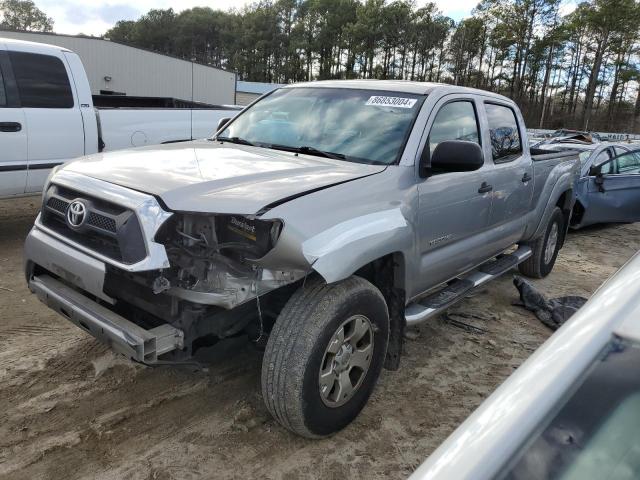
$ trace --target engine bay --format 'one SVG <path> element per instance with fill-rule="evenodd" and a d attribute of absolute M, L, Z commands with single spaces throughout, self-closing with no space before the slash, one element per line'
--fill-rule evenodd
<path fill-rule="evenodd" d="M 282 229 L 281 221 L 269 221 L 238 215 L 218 215 L 176 214 L 164 224 L 156 236 L 156 241 L 165 245 L 171 267 L 154 279 L 152 287 L 155 294 L 164 292 L 195 303 L 220 306 L 229 309 L 276 288 L 296 281 L 304 276 L 304 272 L 268 270 L 259 267 L 255 262 L 266 255 L 275 245 Z"/>

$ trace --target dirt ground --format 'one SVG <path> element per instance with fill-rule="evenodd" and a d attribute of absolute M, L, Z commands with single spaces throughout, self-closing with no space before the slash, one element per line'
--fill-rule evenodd
<path fill-rule="evenodd" d="M 0 202 L 0 479 L 94 479 L 305 478 L 406 478 L 483 400 L 552 333 L 530 313 L 512 305 L 518 296 L 508 274 L 450 310 L 451 314 L 486 331 L 472 333 L 439 319 L 418 328 L 408 341 L 400 372 L 384 372 L 372 399 L 355 423 L 329 440 L 307 441 L 288 433 L 272 420 L 262 402 L 259 383 L 262 354 L 246 343 L 237 341 L 218 353 L 218 361 L 206 372 L 169 367 L 145 368 L 116 357 L 88 335 L 41 305 L 25 286 L 22 270 L 22 244 L 38 209 L 39 197 Z M 591 228 L 571 235 L 551 276 L 534 284 L 550 295 L 574 294 L 588 296 L 640 248 L 640 224 Z"/>

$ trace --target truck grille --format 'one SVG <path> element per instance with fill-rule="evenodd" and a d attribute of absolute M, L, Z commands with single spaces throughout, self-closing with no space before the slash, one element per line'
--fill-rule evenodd
<path fill-rule="evenodd" d="M 43 225 L 63 236 L 73 241 L 113 260 L 127 264 L 137 263 L 146 257 L 146 250 L 143 234 L 136 215 L 132 211 L 125 208 L 76 191 L 55 185 L 52 185 L 46 192 L 41 218 Z M 86 208 L 86 218 L 81 226 L 72 228 L 67 217 L 69 205 L 79 199 Z"/>
<path fill-rule="evenodd" d="M 103 230 L 111 232 L 116 233 L 117 230 L 116 221 L 112 218 L 101 215 L 95 212 L 90 212 L 87 222 L 90 225 Z"/>
<path fill-rule="evenodd" d="M 47 203 L 48 207 L 60 213 L 66 214 L 66 210 L 68 206 L 68 202 L 63 201 L 58 198 L 54 197 L 50 197 Z"/>

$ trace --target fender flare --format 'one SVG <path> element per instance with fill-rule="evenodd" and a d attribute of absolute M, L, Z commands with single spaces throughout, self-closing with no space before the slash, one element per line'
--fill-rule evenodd
<path fill-rule="evenodd" d="M 530 239 L 536 239 L 543 235 L 550 217 L 560 198 L 565 192 L 571 192 L 568 200 L 570 209 L 572 208 L 575 201 L 575 192 L 573 183 L 571 180 L 572 172 L 567 172 L 559 178 L 549 196 L 538 225 Z"/>
<path fill-rule="evenodd" d="M 412 247 L 414 239 L 413 230 L 399 208 L 392 209 L 360 216 L 335 225 L 303 242 L 302 247 L 302 253 L 314 271 L 321 275 L 327 283 L 333 283 L 347 278 L 364 266 L 375 260 L 399 251 L 407 251 Z"/>

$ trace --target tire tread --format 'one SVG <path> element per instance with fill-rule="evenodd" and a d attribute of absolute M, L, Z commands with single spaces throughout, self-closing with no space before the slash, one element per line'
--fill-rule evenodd
<path fill-rule="evenodd" d="M 544 251 L 550 225 L 552 221 L 558 217 L 561 219 L 559 225 L 559 235 L 563 235 L 564 229 L 564 218 L 559 207 L 556 206 L 549 219 L 549 221 L 542 236 L 541 236 L 529 244 L 532 250 L 532 255 L 518 266 L 519 272 L 530 278 L 544 278 L 549 272 L 545 273 L 543 269 L 544 261 Z M 557 249 L 559 249 L 562 240 L 559 237 Z"/>
<path fill-rule="evenodd" d="M 264 355 L 261 379 L 263 396 L 266 407 L 276 420 L 289 430 L 308 438 L 319 438 L 323 436 L 311 432 L 304 423 L 300 386 L 304 371 L 302 363 L 317 335 L 325 326 L 327 319 L 326 311 L 350 295 L 357 295 L 361 290 L 374 291 L 384 303 L 384 298 L 377 288 L 363 278 L 352 276 L 340 282 L 328 285 L 320 278 L 311 278 L 294 293 L 280 313 L 268 340 Z M 298 381 L 291 381 L 294 376 Z"/>

